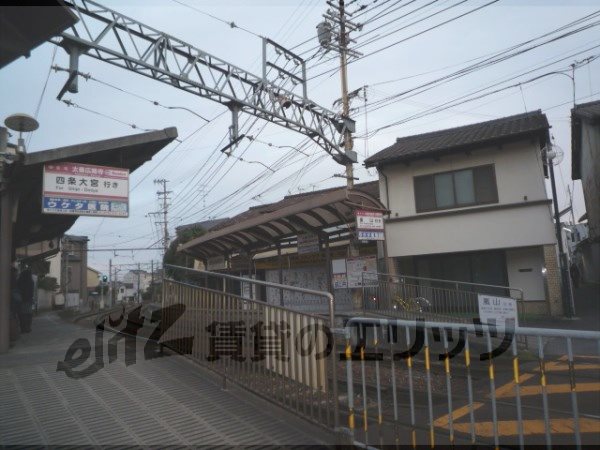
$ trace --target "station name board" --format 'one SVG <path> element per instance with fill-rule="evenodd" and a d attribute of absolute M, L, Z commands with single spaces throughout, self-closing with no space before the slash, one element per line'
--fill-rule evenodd
<path fill-rule="evenodd" d="M 125 169 L 76 163 L 65 162 L 63 163 L 49 163 L 44 165 L 42 199 L 42 212 L 48 214 L 56 214 L 86 216 L 129 217 L 129 170 Z"/>

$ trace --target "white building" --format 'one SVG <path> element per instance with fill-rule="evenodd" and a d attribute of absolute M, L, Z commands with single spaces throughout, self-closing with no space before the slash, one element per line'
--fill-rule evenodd
<path fill-rule="evenodd" d="M 545 115 L 538 111 L 481 123 L 397 139 L 395 143 L 367 159 L 364 165 L 378 169 L 381 200 L 391 212 L 385 221 L 387 261 L 396 272 L 425 277 L 523 288 L 527 312 L 562 314 L 560 295 L 560 274 L 557 264 L 556 240 L 551 212 L 551 201 L 548 197 L 545 185 L 546 170 L 542 150 L 549 140 L 549 125 Z"/>
<path fill-rule="evenodd" d="M 152 274 L 145 271 L 136 269 L 137 270 L 131 270 L 123 276 L 123 283 L 127 287 L 123 292 L 123 297 L 141 301 L 142 295 L 150 286 L 152 281 Z"/>

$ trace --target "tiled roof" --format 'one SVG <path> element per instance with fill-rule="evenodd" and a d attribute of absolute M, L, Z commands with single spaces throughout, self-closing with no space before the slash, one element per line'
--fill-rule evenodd
<path fill-rule="evenodd" d="M 577 105 L 571 111 L 573 115 L 589 119 L 596 119 L 600 118 L 600 100 L 598 101 L 590 102 Z"/>
<path fill-rule="evenodd" d="M 529 135 L 539 135 L 546 138 L 549 125 L 548 120 L 541 110 L 469 125 L 422 134 L 398 138 L 394 144 L 371 156 L 365 162 L 365 166 L 370 167 L 395 162 L 414 160 L 475 148 L 495 143 L 499 143 Z"/>

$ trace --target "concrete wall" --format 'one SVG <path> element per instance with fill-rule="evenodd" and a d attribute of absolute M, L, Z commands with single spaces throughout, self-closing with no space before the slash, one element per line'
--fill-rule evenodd
<path fill-rule="evenodd" d="M 592 240 L 600 238 L 600 124 L 592 125 L 588 122 L 584 120 L 582 124 L 581 149 L 581 179 L 584 195 L 586 208 L 588 216 L 589 234 Z"/>
<path fill-rule="evenodd" d="M 471 155 L 460 154 L 443 157 L 438 161 L 430 159 L 413 162 L 409 165 L 399 164 L 383 168 L 388 180 L 390 219 L 386 223 L 386 234 L 389 257 L 517 247 L 550 244 L 555 242 L 550 205 L 538 203 L 548 199 L 544 181 L 539 144 L 528 140 L 503 146 L 473 151 Z M 538 201 L 536 204 L 477 212 L 478 206 L 428 213 L 428 219 L 416 213 L 414 190 L 414 177 L 429 174 L 478 166 L 486 164 L 494 164 L 498 192 L 499 206 Z M 380 176 L 380 192 L 383 203 L 387 202 L 384 176 Z M 450 211 L 460 211 L 460 214 L 446 214 Z M 407 219 L 395 223 L 394 219 Z"/>
<path fill-rule="evenodd" d="M 563 314 L 563 308 L 561 292 L 561 276 L 558 264 L 558 257 L 556 245 L 546 245 L 543 248 L 546 288 L 547 290 L 547 301 L 549 313 L 554 316 L 559 316 Z"/>
<path fill-rule="evenodd" d="M 399 222 L 386 223 L 386 234 L 388 249 L 388 255 L 392 257 L 485 250 L 551 244 L 555 242 L 552 223 L 550 219 L 549 205 L 539 205 L 474 213 L 422 218 Z"/>

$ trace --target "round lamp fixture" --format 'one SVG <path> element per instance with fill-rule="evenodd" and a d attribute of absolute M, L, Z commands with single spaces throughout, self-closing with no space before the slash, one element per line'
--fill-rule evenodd
<path fill-rule="evenodd" d="M 22 136 L 23 132 L 30 132 L 34 131 L 38 129 L 39 125 L 38 121 L 34 118 L 26 114 L 22 113 L 18 113 L 10 116 L 5 119 L 5 123 L 6 127 L 14 131 L 19 132 L 18 145 L 18 151 L 23 153 L 26 151 L 25 146 L 25 142 Z"/>
<path fill-rule="evenodd" d="M 6 127 L 14 131 L 23 132 L 30 132 L 34 131 L 38 129 L 39 125 L 38 121 L 34 118 L 26 114 L 22 113 L 18 113 L 10 116 L 5 119 L 5 123 Z"/>

